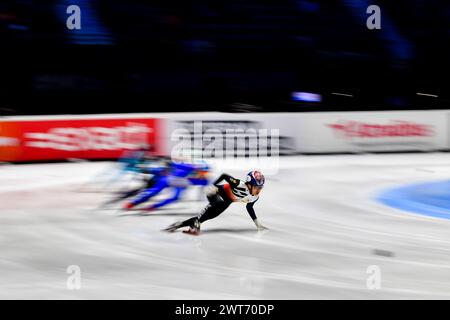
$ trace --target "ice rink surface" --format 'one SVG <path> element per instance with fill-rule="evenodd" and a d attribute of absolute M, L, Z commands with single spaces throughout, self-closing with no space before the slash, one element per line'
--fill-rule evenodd
<path fill-rule="evenodd" d="M 450 299 L 450 221 L 396 210 L 376 201 L 377 194 L 387 188 L 413 183 L 450 179 L 450 153 L 427 153 L 418 154 L 339 155 L 335 156 L 298 156 L 281 158 L 279 174 L 266 176 L 266 186 L 255 208 L 258 219 L 271 230 L 258 233 L 243 204 L 234 204 L 221 216 L 202 225 L 202 235 L 195 237 L 178 232 L 171 234 L 160 231 L 173 222 L 195 215 L 207 201 L 192 201 L 193 194 L 188 195 L 188 200 L 154 213 L 140 214 L 133 212 L 126 214 L 96 208 L 110 195 L 104 192 L 86 192 L 83 182 L 113 164 L 103 162 L 15 165 L 0 165 L 0 176 L 3 182 L 0 187 L 0 299 L 325 299 Z M 81 268 L 81 290 L 69 290 L 67 267 L 75 264 Z M 377 265 L 381 272 L 381 288 L 372 290 L 367 288 L 368 266 Z M 246 168 L 242 171 L 227 172 L 242 178 L 246 172 Z"/>

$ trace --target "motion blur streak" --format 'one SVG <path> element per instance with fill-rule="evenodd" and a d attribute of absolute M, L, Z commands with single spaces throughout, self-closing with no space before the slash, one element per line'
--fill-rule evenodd
<path fill-rule="evenodd" d="M 111 164 L 102 162 L 18 165 L 0 166 L 0 174 L 9 184 L 0 186 L 0 202 L 2 207 L 0 217 L 0 298 L 106 298 L 203 299 L 259 298 L 267 299 L 340 298 L 450 298 L 449 220 L 422 216 L 394 209 L 376 201 L 376 195 L 381 191 L 395 186 L 450 178 L 450 154 L 446 153 L 412 154 L 315 156 L 281 157 L 279 175 L 266 176 L 266 186 L 256 206 L 260 217 L 271 230 L 258 233 L 246 215 L 237 204 L 216 220 L 205 222 L 201 236 L 194 237 L 180 233 L 170 234 L 159 231 L 169 224 L 197 212 L 206 202 L 182 202 L 160 212 L 153 212 L 146 215 L 129 213 L 122 215 L 113 210 L 97 210 L 98 205 L 105 200 L 106 194 L 77 192 L 79 185 L 95 173 Z M 81 273 L 81 290 L 66 289 L 67 269 L 71 265 L 79 266 Z M 381 273 L 381 289 L 369 290 L 366 286 L 368 266 L 378 266 Z M 230 171 L 240 177 L 244 172 Z"/>

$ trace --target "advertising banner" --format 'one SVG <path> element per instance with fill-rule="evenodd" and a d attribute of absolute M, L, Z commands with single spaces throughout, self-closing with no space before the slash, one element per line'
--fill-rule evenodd
<path fill-rule="evenodd" d="M 302 114 L 297 137 L 299 141 L 299 152 L 312 153 L 357 152 L 414 151 L 426 151 L 448 149 L 446 111 L 405 111 L 403 112 L 344 112 L 336 113 Z"/>
<path fill-rule="evenodd" d="M 89 159 L 111 159 L 120 157 L 125 150 L 137 149 L 145 145 L 150 146 L 156 153 L 161 152 L 158 135 L 161 131 L 162 120 L 156 119 L 135 118 L 119 119 L 107 119 L 98 118 L 94 119 L 58 120 L 14 121 L 0 121 L 0 161 L 30 161 L 61 160 L 70 158 Z"/>

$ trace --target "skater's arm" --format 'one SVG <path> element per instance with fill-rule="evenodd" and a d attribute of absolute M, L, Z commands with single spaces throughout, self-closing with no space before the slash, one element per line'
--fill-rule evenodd
<path fill-rule="evenodd" d="M 213 185 L 216 186 L 218 186 L 219 183 L 225 180 L 228 183 L 232 186 L 235 187 L 238 185 L 239 185 L 239 180 L 234 178 L 231 176 L 227 174 L 223 173 L 219 178 L 214 181 Z"/>
<path fill-rule="evenodd" d="M 207 187 L 206 192 L 207 195 L 211 195 L 216 194 L 220 185 L 219 184 L 223 181 L 227 182 L 231 187 L 235 187 L 239 185 L 239 180 L 234 178 L 231 176 L 227 174 L 223 173 L 214 181 L 211 187 Z"/>
<path fill-rule="evenodd" d="M 254 201 L 249 203 L 247 203 L 246 208 L 249 214 L 256 226 L 258 230 L 267 230 L 269 229 L 260 224 L 257 218 L 253 207 L 257 200 Z"/>
<path fill-rule="evenodd" d="M 257 219 L 254 208 L 253 209 L 254 204 L 256 201 L 252 202 L 247 203 L 246 207 L 247 211 L 252 219 L 253 221 L 257 220 Z"/>

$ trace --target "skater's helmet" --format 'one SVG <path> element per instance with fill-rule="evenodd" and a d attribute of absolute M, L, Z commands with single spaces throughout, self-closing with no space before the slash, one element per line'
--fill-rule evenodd
<path fill-rule="evenodd" d="M 253 186 L 255 186 L 259 188 L 263 188 L 265 182 L 265 178 L 263 174 L 259 171 L 252 171 L 248 173 L 246 177 L 246 182 Z"/>

